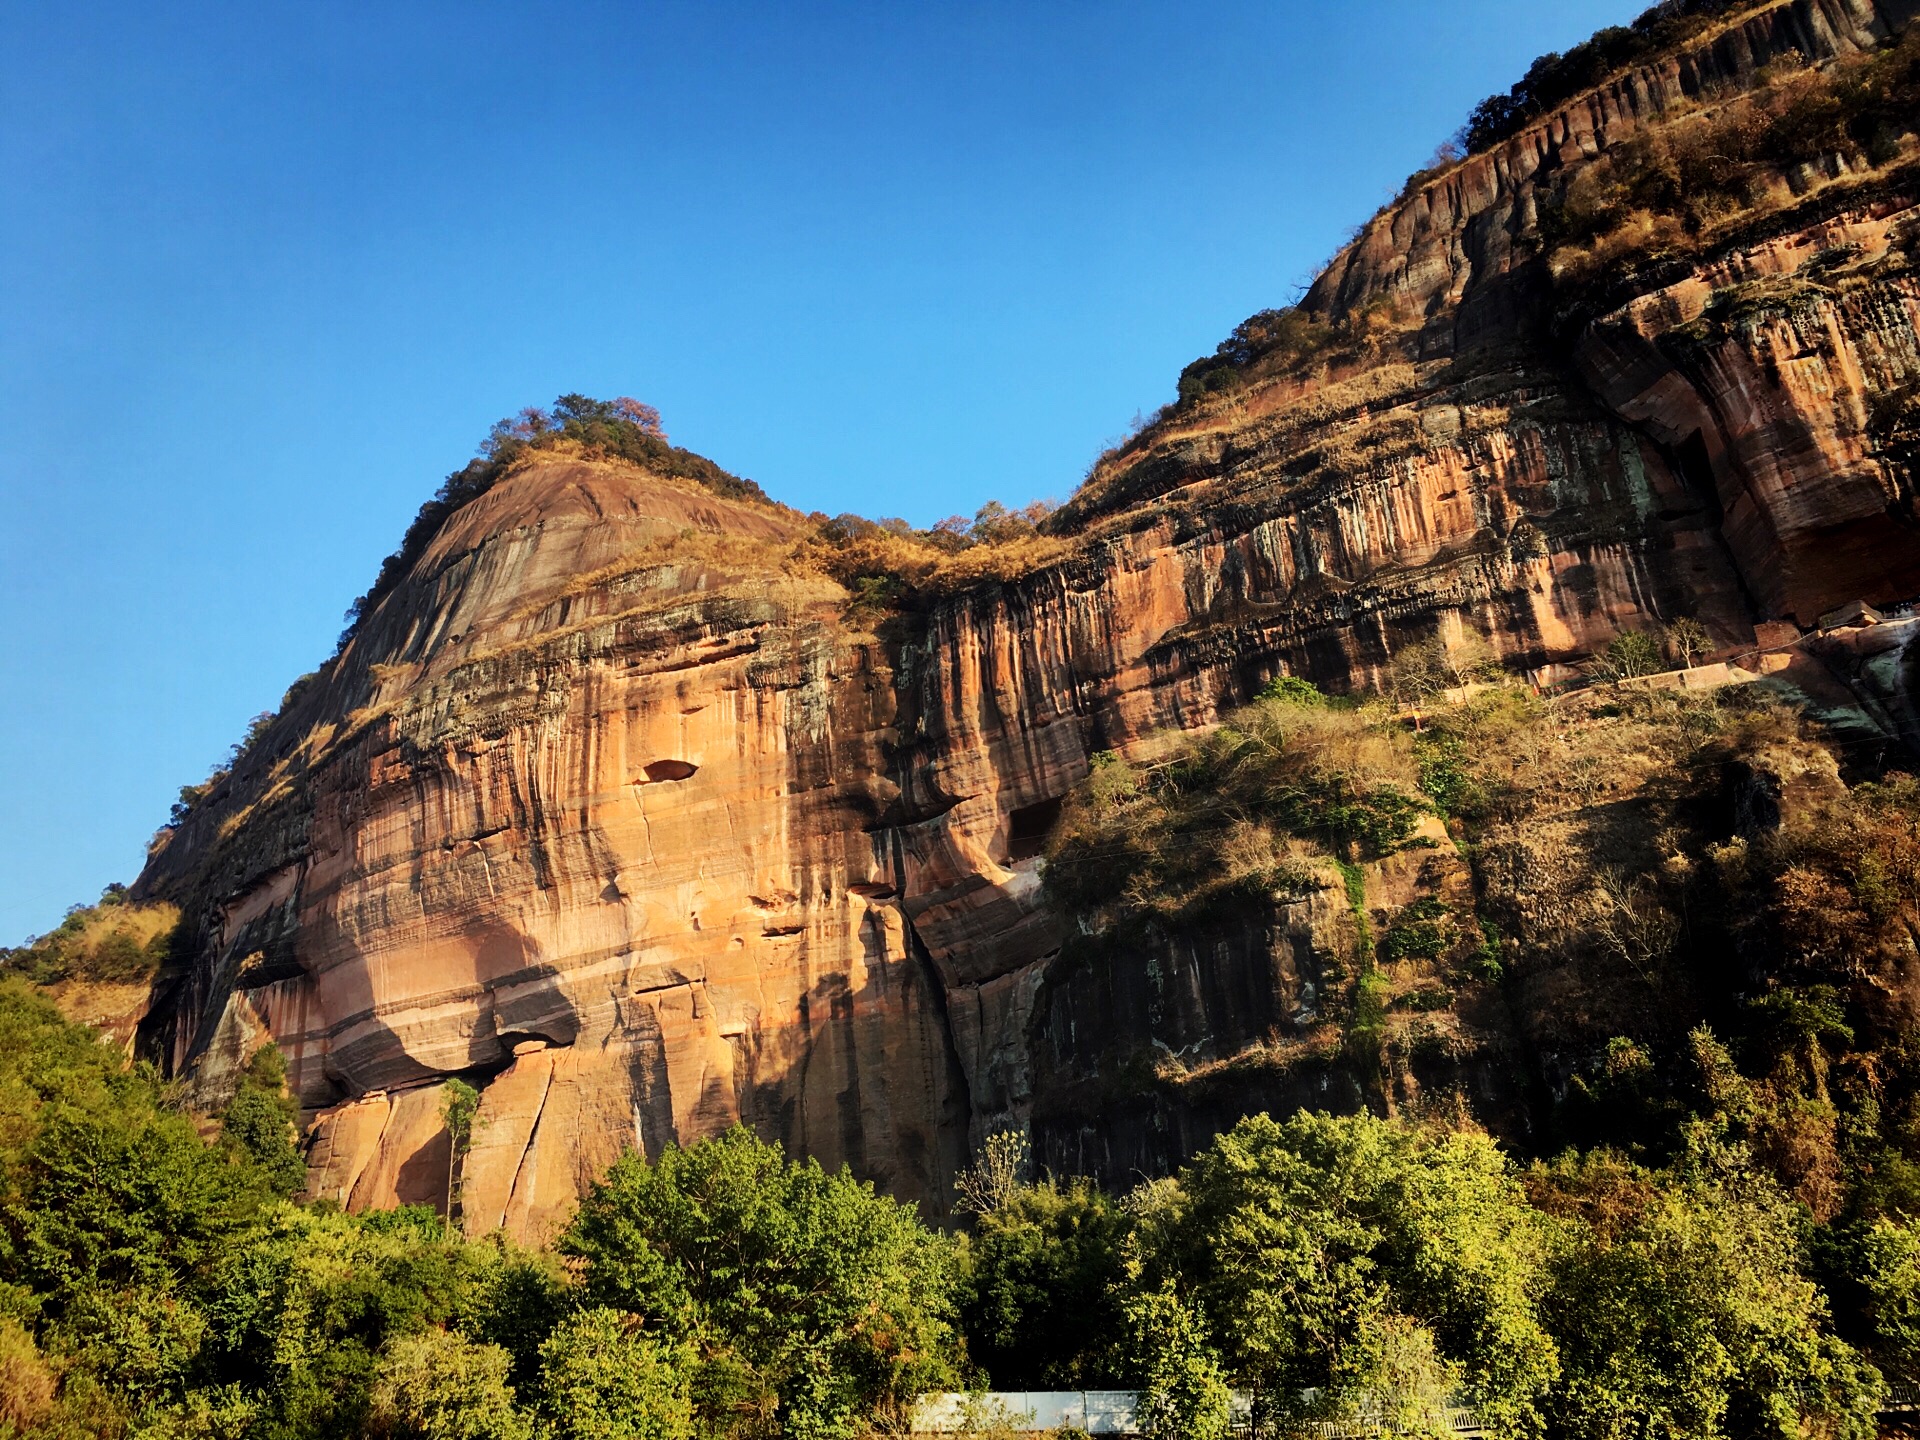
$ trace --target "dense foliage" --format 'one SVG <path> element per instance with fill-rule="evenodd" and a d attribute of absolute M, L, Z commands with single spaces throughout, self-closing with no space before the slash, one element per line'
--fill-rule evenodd
<path fill-rule="evenodd" d="M 851 1434 L 898 1410 L 912 1392 L 952 1380 L 955 1248 L 851 1176 L 793 1162 L 740 1130 L 649 1164 L 629 1156 L 588 1199 L 555 1256 L 451 1235 L 442 1217 L 418 1208 L 355 1217 L 283 1198 L 304 1179 L 277 1053 L 260 1052 L 210 1138 L 156 1077 L 65 1019 L 20 978 L 0 980 L 0 1436 L 418 1437 L 680 1440 L 694 1434 L 828 1436 Z"/>
<path fill-rule="evenodd" d="M 1540 253 L 1571 314 L 1578 312 L 1588 288 L 1607 285 L 1644 261 L 1700 251 L 1730 225 L 1744 224 L 1799 200 L 1809 189 L 1804 167 L 1858 178 L 1907 161 L 1910 139 L 1920 127 L 1920 35 L 1910 29 L 1896 45 L 1815 68 L 1797 65 L 1792 54 L 1772 64 L 1755 90 L 1639 132 L 1560 175 L 1543 173 L 1537 227 Z M 1583 92 L 1698 36 L 1749 0 L 1665 0 L 1626 26 L 1607 27 L 1565 53 L 1541 56 L 1509 92 L 1482 101 L 1456 140 L 1442 146 L 1429 167 L 1409 177 L 1402 200 L 1472 152 L 1486 151 Z M 1316 374 L 1400 347 L 1418 318 L 1401 313 L 1390 296 L 1380 294 L 1352 312 L 1331 316 L 1293 307 L 1259 311 L 1181 372 L 1173 415 L 1231 398 L 1257 381 Z M 1741 324 L 1790 310 L 1807 286 L 1761 282 L 1732 287 L 1717 299 L 1699 328 Z M 1900 414 L 1881 418 L 1875 428 L 1894 444 L 1913 408 L 1899 396 Z M 1836 252 L 1830 266 L 1843 266 L 1852 256 Z"/>
<path fill-rule="evenodd" d="M 128 1064 L 16 978 L 0 983 L 0 1434 L 27 1437 L 416 1437 L 420 1440 L 691 1440 L 691 1436 L 851 1436 L 898 1424 L 915 1393 L 971 1382 L 1009 1388 L 1139 1386 L 1151 1434 L 1222 1437 L 1230 1387 L 1252 1391 L 1258 1415 L 1279 1434 L 1321 1416 L 1368 1414 L 1418 1434 L 1449 1404 L 1471 1403 L 1508 1435 L 1870 1436 L 1886 1369 L 1909 1374 L 1920 1334 L 1920 1227 L 1899 1193 L 1815 1226 L 1750 1145 L 1754 1098 L 1711 1035 L 1695 1037 L 1705 1078 L 1658 1167 L 1603 1148 L 1520 1169 L 1483 1135 L 1352 1116 L 1248 1117 L 1176 1173 L 1118 1199 L 1083 1181 L 1025 1177 L 1025 1148 L 996 1136 L 963 1183 L 970 1233 L 945 1238 L 850 1176 L 789 1159 L 744 1131 L 614 1165 L 551 1253 L 458 1238 L 423 1208 L 355 1216 L 283 1199 L 301 1173 L 277 1054 L 261 1051 L 210 1137 L 148 1069 Z"/>
<path fill-rule="evenodd" d="M 1282 682 L 1220 729 L 1152 763 L 1130 764 L 1107 752 L 1095 757 L 1091 779 L 1071 797 L 1049 843 L 1046 885 L 1067 910 L 1085 913 L 1104 912 L 1164 923 L 1303 890 L 1316 883 L 1305 862 L 1321 854 L 1375 858 L 1408 844 L 1430 803 L 1420 792 L 1411 739 L 1372 710 L 1331 702 L 1303 682 Z"/>
<path fill-rule="evenodd" d="M 1730 225 L 1745 225 L 1798 199 L 1808 189 L 1805 178 L 1791 184 L 1782 179 L 1810 165 L 1860 177 L 1904 162 L 1907 139 L 1920 127 L 1920 35 L 1910 30 L 1897 45 L 1815 69 L 1786 67 L 1770 84 L 1697 117 L 1651 129 L 1609 149 L 1549 189 L 1539 222 L 1550 270 L 1564 290 L 1604 283 L 1626 264 L 1697 251 Z M 1720 293 L 1694 328 L 1705 335 L 1792 310 L 1793 286 L 1747 284 Z M 1820 258 L 1812 274 L 1843 268 L 1854 256 L 1844 251 Z"/>
<path fill-rule="evenodd" d="M 1253 1391 L 1257 1414 L 1282 1434 L 1317 1417 L 1372 1414 L 1404 1433 L 1427 1433 L 1448 1405 L 1471 1404 L 1504 1435 L 1871 1436 L 1883 1389 L 1879 1372 L 1834 1330 L 1803 1211 L 1710 1121 L 1700 1121 L 1693 1146 L 1668 1169 L 1650 1171 L 1603 1150 L 1520 1171 L 1483 1135 L 1423 1130 L 1367 1117 L 1302 1114 L 1281 1122 L 1260 1114 L 1238 1123 L 1173 1178 L 1144 1186 L 1119 1206 L 1093 1188 L 1047 1181 L 1022 1186 L 978 1222 L 972 1246 L 968 1339 L 999 1385 L 1146 1386 L 1151 1416 L 1164 1434 L 1221 1435 L 1228 1384 Z M 1888 1264 L 1865 1283 L 1889 1310 L 1909 1304 L 1907 1226 L 1882 1230 Z M 1870 1342 L 1880 1363 L 1903 1369 L 1915 1359 L 1904 1332 L 1886 1326 Z"/>
<path fill-rule="evenodd" d="M 16 948 L 0 947 L 0 967 L 44 986 L 70 981 L 115 984 L 145 981 L 169 958 L 179 916 L 174 906 L 130 904 L 124 885 L 111 885 L 94 905 L 74 905 L 57 928 Z"/>

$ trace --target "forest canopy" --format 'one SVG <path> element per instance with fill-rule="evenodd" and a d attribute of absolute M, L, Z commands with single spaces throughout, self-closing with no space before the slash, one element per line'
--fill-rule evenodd
<path fill-rule="evenodd" d="M 1504 1434 L 1581 1437 L 1646 1434 L 1871 1436 L 1886 1374 L 1909 1374 L 1920 1333 L 1920 1226 L 1904 1208 L 1823 1232 L 1755 1161 L 1726 1113 L 1696 1114 L 1685 1150 L 1658 1169 L 1600 1149 L 1521 1167 L 1488 1138 L 1359 1115 L 1249 1116 L 1173 1174 L 1118 1196 L 1085 1181 L 1032 1174 L 1023 1138 L 1003 1133 L 961 1179 L 968 1228 L 944 1234 L 850 1175 L 792 1158 L 743 1129 L 613 1166 L 551 1250 L 527 1250 L 498 1235 L 468 1239 L 423 1207 L 355 1215 L 289 1198 L 303 1178 L 277 1053 L 262 1050 L 216 1125 L 201 1126 L 156 1075 L 67 1021 L 20 977 L 0 980 L 0 1433 L 18 1437 L 469 1437 L 473 1440 L 852 1436 L 896 1429 L 923 1390 L 1139 1387 L 1152 1434 L 1214 1440 L 1226 1432 L 1229 1388 L 1252 1392 L 1259 1425 L 1277 1436 L 1330 1416 L 1375 1414 L 1418 1434 L 1448 1405 L 1469 1404 Z"/>

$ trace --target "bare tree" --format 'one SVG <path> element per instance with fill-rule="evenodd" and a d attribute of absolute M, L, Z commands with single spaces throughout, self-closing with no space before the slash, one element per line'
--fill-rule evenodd
<path fill-rule="evenodd" d="M 1022 1131 L 1005 1130 L 988 1136 L 971 1165 L 962 1171 L 955 1181 L 957 1196 L 956 1209 L 978 1216 L 990 1214 L 1006 1203 L 1026 1180 L 1029 1172 L 1031 1149 L 1028 1136 Z"/>
<path fill-rule="evenodd" d="M 1590 896 L 1590 932 L 1604 950 L 1627 963 L 1644 978 L 1651 980 L 1653 969 L 1670 955 L 1679 937 L 1679 919 L 1662 901 L 1657 883 L 1646 874 L 1629 878 L 1618 869 L 1604 868 L 1596 872 Z"/>
<path fill-rule="evenodd" d="M 1498 656 L 1491 644 L 1478 631 L 1464 628 L 1457 635 L 1443 640 L 1438 660 L 1441 668 L 1456 687 L 1485 677 L 1498 670 Z"/>
<path fill-rule="evenodd" d="M 1689 617 L 1680 617 L 1673 620 L 1666 626 L 1665 636 L 1669 649 L 1685 668 L 1692 668 L 1697 659 L 1709 653 L 1713 648 L 1713 640 L 1707 629 L 1696 620 Z"/>

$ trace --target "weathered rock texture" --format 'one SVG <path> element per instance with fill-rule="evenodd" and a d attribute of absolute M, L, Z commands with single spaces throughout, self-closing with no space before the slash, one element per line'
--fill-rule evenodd
<path fill-rule="evenodd" d="M 1920 382 L 1911 184 L 1822 191 L 1784 222 L 1632 292 L 1550 344 L 1538 258 L 1526 259 L 1537 183 L 1689 101 L 1740 88 L 1789 44 L 1819 62 L 1876 44 L 1910 18 L 1908 4 L 1798 0 L 1744 21 L 1700 50 L 1619 80 L 1418 191 L 1377 218 L 1315 286 L 1307 306 L 1338 321 L 1385 295 L 1420 312 L 1408 351 L 1252 387 L 1227 404 L 1172 416 L 1111 460 L 1067 514 L 1068 558 L 864 631 L 839 587 L 792 559 L 799 518 L 583 455 L 545 451 L 453 517 L 410 574 L 151 859 L 138 891 L 180 902 L 199 931 L 199 952 L 146 1019 L 145 1044 L 215 1097 L 252 1046 L 278 1041 L 311 1124 L 312 1191 L 357 1207 L 444 1199 L 449 1171 L 436 1082 L 457 1073 L 483 1086 L 480 1131 L 463 1170 L 465 1224 L 541 1236 L 618 1151 L 705 1136 L 737 1120 L 944 1212 L 954 1172 L 988 1129 L 1037 1123 L 1051 1161 L 1120 1175 L 1166 1165 L 1246 1104 L 1350 1103 L 1356 1096 L 1191 1086 L 1188 1108 L 1128 1104 L 1127 1055 L 1208 1063 L 1303 1036 L 1351 938 L 1346 907 L 1327 897 L 1093 967 L 1061 963 L 1062 926 L 1040 889 L 1036 843 L 1097 750 L 1147 747 L 1156 731 L 1207 726 L 1281 671 L 1339 688 L 1366 685 L 1400 645 L 1442 626 L 1474 628 L 1510 659 L 1535 665 L 1589 655 L 1623 629 L 1692 614 L 1728 649 L 1754 641 L 1754 623 L 1920 591 L 1911 473 L 1876 437 L 1876 403 Z M 1790 303 L 1734 324 L 1708 313 L 1716 290 L 1801 277 Z M 1509 1105 L 1486 1066 L 1452 1078 L 1463 1104 Z M 1374 878 L 1411 893 L 1465 883 L 1437 860 L 1431 874 Z"/>

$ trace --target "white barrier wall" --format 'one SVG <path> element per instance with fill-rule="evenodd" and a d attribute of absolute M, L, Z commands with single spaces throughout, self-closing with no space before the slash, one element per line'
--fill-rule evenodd
<path fill-rule="evenodd" d="M 1017 1431 L 1040 1431 L 1073 1428 L 1095 1436 L 1137 1435 L 1140 1391 L 1010 1392 L 942 1392 L 922 1396 L 912 1412 L 911 1427 L 915 1433 L 952 1433 L 1005 1425 Z M 1237 1392 L 1232 1397 L 1235 1420 L 1243 1420 L 1251 1410 L 1251 1396 Z"/>

